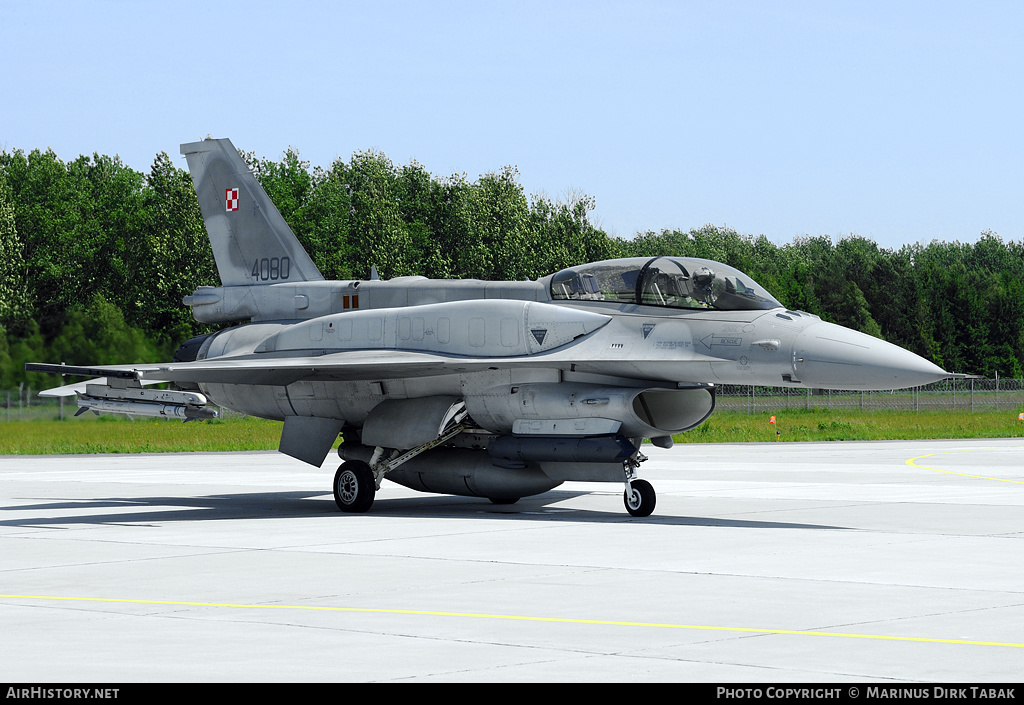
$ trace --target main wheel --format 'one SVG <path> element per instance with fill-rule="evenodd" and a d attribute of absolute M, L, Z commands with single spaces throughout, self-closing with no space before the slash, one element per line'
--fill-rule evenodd
<path fill-rule="evenodd" d="M 624 504 L 629 514 L 636 517 L 645 517 L 650 515 L 654 510 L 656 503 L 656 494 L 652 485 L 648 482 L 644 480 L 633 480 L 630 484 L 631 489 L 627 489 L 624 493 Z"/>
<path fill-rule="evenodd" d="M 335 500 L 337 505 L 342 512 L 353 513 L 360 513 L 368 511 L 373 503 L 376 489 L 373 473 L 368 464 L 361 461 L 347 461 L 340 466 L 335 476 L 333 486 Z"/>
<path fill-rule="evenodd" d="M 489 500 L 492 503 L 496 505 L 509 505 L 514 504 L 519 501 L 520 498 L 517 497 L 513 498 L 504 498 L 490 497 Z"/>

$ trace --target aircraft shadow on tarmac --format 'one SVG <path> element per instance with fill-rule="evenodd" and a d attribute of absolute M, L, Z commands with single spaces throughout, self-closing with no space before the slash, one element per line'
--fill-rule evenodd
<path fill-rule="evenodd" d="M 512 505 L 495 505 L 484 499 L 446 495 L 434 495 L 376 500 L 369 515 L 340 513 L 330 495 L 309 491 L 224 494 L 190 497 L 150 497 L 53 500 L 43 499 L 30 503 L 0 507 L 0 512 L 47 512 L 51 514 L 0 520 L 0 526 L 17 527 L 45 526 L 54 528 L 89 525 L 116 525 L 149 526 L 177 522 L 271 518 L 306 518 L 319 517 L 333 521 L 359 521 L 371 516 L 385 517 L 462 519 L 503 518 L 508 520 L 595 523 L 628 523 L 639 522 L 667 525 L 750 528 L 837 530 L 857 530 L 852 527 L 817 524 L 680 516 L 657 514 L 644 518 L 634 518 L 624 514 L 618 501 L 609 496 L 609 510 L 598 510 L 551 506 L 589 493 L 580 491 L 554 490 L 532 497 L 524 498 Z"/>

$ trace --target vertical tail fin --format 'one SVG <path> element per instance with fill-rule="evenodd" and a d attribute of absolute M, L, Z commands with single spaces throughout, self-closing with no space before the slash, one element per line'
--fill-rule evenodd
<path fill-rule="evenodd" d="M 181 152 L 186 158 L 223 286 L 271 284 L 280 282 L 317 281 L 323 277 L 229 139 L 208 139 L 200 142 L 181 144 Z"/>

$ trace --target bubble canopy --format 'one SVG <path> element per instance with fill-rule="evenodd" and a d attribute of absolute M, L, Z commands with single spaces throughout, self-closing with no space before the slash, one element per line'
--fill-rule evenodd
<path fill-rule="evenodd" d="M 563 270 L 552 276 L 550 287 L 552 300 L 600 301 L 612 303 L 654 306 L 683 309 L 744 310 L 764 310 L 783 307 L 774 297 L 747 275 L 725 264 L 697 258 L 657 257 L 617 259 L 582 265 Z"/>

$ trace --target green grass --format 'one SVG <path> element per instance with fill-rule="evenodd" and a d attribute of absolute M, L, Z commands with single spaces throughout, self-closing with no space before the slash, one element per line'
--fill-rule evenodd
<path fill-rule="evenodd" d="M 1021 409 L 986 410 L 982 411 L 948 410 L 908 411 L 884 410 L 861 411 L 857 409 L 781 409 L 751 414 L 741 411 L 718 411 L 706 422 L 692 431 L 674 436 L 675 442 L 725 442 L 887 440 L 1024 437 L 1024 422 L 1017 419 Z M 777 424 L 768 423 L 773 414 Z"/>
<path fill-rule="evenodd" d="M 91 414 L 62 421 L 53 418 L 0 422 L 0 455 L 39 454 L 114 453 L 258 450 L 277 449 L 283 423 L 250 417 L 229 417 L 212 421 L 184 422 L 178 420 L 146 419 L 131 420 L 107 415 L 97 417 Z"/>
<path fill-rule="evenodd" d="M 721 410 L 696 430 L 673 437 L 680 443 L 707 442 L 771 442 L 957 438 L 1006 438 L 1024 437 L 1024 423 L 1016 418 L 1021 409 L 993 411 L 933 410 L 926 411 L 793 409 L 781 409 L 750 414 L 743 411 Z M 111 415 L 97 417 L 91 414 L 59 421 L 54 413 L 46 417 L 35 413 L 31 419 L 0 421 L 0 455 L 267 450 L 277 449 L 282 423 L 251 417 L 229 416 L 212 421 L 183 423 L 176 420 L 144 419 L 131 420 Z M 771 415 L 776 416 L 776 425 L 768 423 Z"/>

